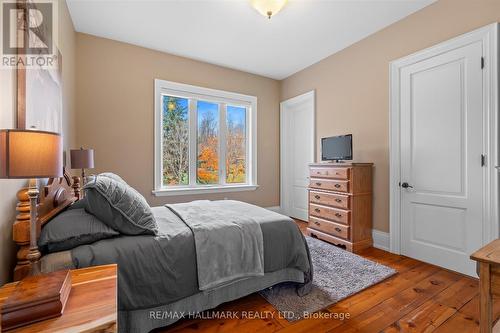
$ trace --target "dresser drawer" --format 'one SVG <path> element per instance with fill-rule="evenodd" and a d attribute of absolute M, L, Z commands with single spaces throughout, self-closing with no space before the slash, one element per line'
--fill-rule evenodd
<path fill-rule="evenodd" d="M 321 167 L 311 167 L 310 170 L 310 176 L 313 177 L 322 178 L 343 179 L 349 179 L 349 168 L 343 168 Z"/>
<path fill-rule="evenodd" d="M 309 207 L 310 209 L 309 214 L 315 217 L 318 217 L 345 224 L 350 224 L 350 211 L 333 208 L 315 204 L 311 203 Z"/>
<path fill-rule="evenodd" d="M 344 248 L 348 251 L 354 252 L 353 251 L 353 243 L 347 240 L 337 237 L 328 234 L 311 228 L 307 228 L 306 233 L 309 236 L 325 241 L 340 247 Z"/>
<path fill-rule="evenodd" d="M 348 239 L 349 237 L 349 231 L 350 227 L 349 226 L 336 223 L 317 218 L 313 217 L 309 217 L 309 227 L 341 238 Z"/>
<path fill-rule="evenodd" d="M 342 180 L 328 180 L 315 178 L 311 178 L 310 183 L 310 187 L 313 188 L 323 189 L 327 190 L 331 190 L 341 192 L 348 192 L 349 190 L 349 182 L 347 179 L 346 181 Z"/>
<path fill-rule="evenodd" d="M 335 194 L 316 191 L 309 191 L 309 202 L 321 204 L 346 209 L 350 209 L 350 203 L 349 196 Z"/>

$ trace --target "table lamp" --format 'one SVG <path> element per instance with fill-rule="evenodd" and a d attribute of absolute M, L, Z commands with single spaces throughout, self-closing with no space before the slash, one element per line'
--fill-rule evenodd
<path fill-rule="evenodd" d="M 82 147 L 79 149 L 74 149 L 70 151 L 71 169 L 81 169 L 82 173 L 82 183 L 85 184 L 85 169 L 89 169 L 94 168 L 94 149 L 85 149 Z"/>
<path fill-rule="evenodd" d="M 29 179 L 28 196 L 30 200 L 30 247 L 27 258 L 30 262 L 31 269 L 30 275 L 40 275 L 40 270 L 38 261 L 41 256 L 37 246 L 37 204 L 39 192 L 37 184 L 37 178 L 45 178 L 60 177 L 63 175 L 62 144 L 62 139 L 60 134 L 49 132 L 34 130 L 7 130 L 0 130 L 0 179 Z"/>

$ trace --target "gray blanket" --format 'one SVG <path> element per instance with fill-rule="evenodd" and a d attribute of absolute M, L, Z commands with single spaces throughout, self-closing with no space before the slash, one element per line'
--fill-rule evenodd
<path fill-rule="evenodd" d="M 199 293 L 196 262 L 196 255 L 193 233 L 185 223 L 164 206 L 151 208 L 158 225 L 158 236 L 149 235 L 123 236 L 99 241 L 92 244 L 79 246 L 70 251 L 75 268 L 114 263 L 118 264 L 118 308 L 122 311 L 145 309 L 171 303 L 195 294 Z M 263 234 L 264 252 L 264 269 L 265 273 L 291 268 L 304 272 L 304 284 L 299 286 L 299 293 L 307 292 L 311 286 L 312 270 L 307 244 L 297 225 L 289 218 L 265 209 L 246 204 L 241 211 L 241 215 L 249 215 L 259 224 Z"/>
<path fill-rule="evenodd" d="M 241 214 L 242 209 L 248 209 L 250 213 L 260 207 L 250 206 L 242 202 L 230 200 L 216 201 L 200 200 L 187 203 L 165 205 L 185 222 L 193 232 L 197 263 L 198 283 L 200 291 L 214 289 L 245 278 L 264 275 L 264 251 L 262 231 L 258 223 L 251 217 L 255 214 Z"/>

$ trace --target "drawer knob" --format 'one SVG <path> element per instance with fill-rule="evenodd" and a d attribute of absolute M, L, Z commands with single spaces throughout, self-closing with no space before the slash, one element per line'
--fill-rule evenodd
<path fill-rule="evenodd" d="M 320 209 L 319 208 L 315 208 L 315 212 L 319 213 L 320 211 Z"/>
<path fill-rule="evenodd" d="M 320 222 L 314 221 L 315 224 L 319 226 L 320 226 Z"/>
<path fill-rule="evenodd" d="M 321 186 L 323 184 L 320 182 L 316 182 L 317 187 L 318 186 Z"/>
<path fill-rule="evenodd" d="M 337 203 L 341 203 L 343 201 L 341 199 L 337 198 L 335 200 Z"/>
<path fill-rule="evenodd" d="M 315 199 L 318 199 L 319 201 L 320 197 L 319 195 L 315 195 Z"/>
<path fill-rule="evenodd" d="M 334 174 L 338 175 L 341 173 L 337 172 Z"/>
<path fill-rule="evenodd" d="M 342 186 L 339 184 L 335 184 L 334 186 L 335 188 L 339 188 Z"/>
<path fill-rule="evenodd" d="M 341 228 L 337 227 L 336 226 L 335 231 L 340 232 L 341 232 Z"/>
<path fill-rule="evenodd" d="M 339 213 L 335 213 L 336 218 L 337 217 L 341 217 L 342 215 Z"/>

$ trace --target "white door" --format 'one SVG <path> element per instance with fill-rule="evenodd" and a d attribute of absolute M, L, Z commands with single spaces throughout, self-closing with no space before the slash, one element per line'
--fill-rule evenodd
<path fill-rule="evenodd" d="M 482 44 L 478 41 L 411 64 L 400 69 L 400 110 L 401 127 L 400 131 L 401 181 L 401 250 L 402 254 L 469 275 L 475 275 L 475 266 L 468 256 L 482 246 L 483 224 L 482 208 L 483 202 L 483 171 L 482 167 L 483 127 L 483 71 L 481 66 Z"/>
<path fill-rule="evenodd" d="M 309 182 L 309 177 L 308 164 L 314 162 L 315 122 L 315 104 L 314 91 L 292 98 L 281 103 L 280 118 L 280 122 L 281 176 L 281 213 L 304 221 L 308 221 L 308 194 L 307 189 Z"/>

